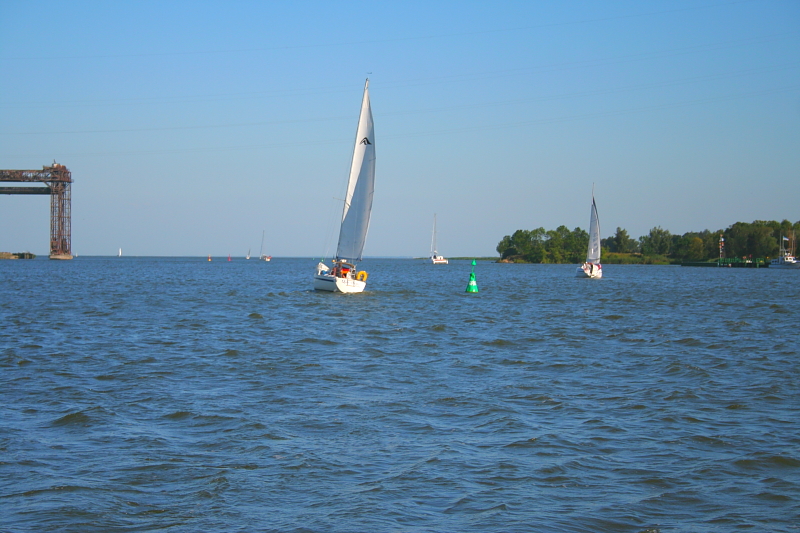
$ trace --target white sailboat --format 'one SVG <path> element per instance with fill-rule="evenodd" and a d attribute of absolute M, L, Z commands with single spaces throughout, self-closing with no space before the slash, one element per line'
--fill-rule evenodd
<path fill-rule="evenodd" d="M 444 256 L 438 255 L 436 243 L 436 238 L 437 234 L 436 227 L 436 214 L 434 214 L 434 220 L 432 237 L 431 250 L 431 260 L 433 265 L 440 264 L 448 264 L 448 261 Z"/>
<path fill-rule="evenodd" d="M 121 248 L 119 248 L 118 255 L 118 257 L 121 257 L 122 256 L 122 252 Z"/>
<path fill-rule="evenodd" d="M 265 255 L 263 252 L 264 238 L 265 234 L 265 230 L 262 230 L 262 240 L 259 259 L 265 261 L 269 262 L 271 260 L 271 256 Z"/>
<path fill-rule="evenodd" d="M 577 268 L 576 276 L 580 277 L 598 279 L 602 277 L 602 268 L 600 262 L 601 251 L 599 219 L 593 193 L 590 217 L 589 240 L 587 255 L 585 263 Z"/>
<path fill-rule="evenodd" d="M 357 293 L 365 290 L 368 274 L 364 271 L 358 271 L 355 263 L 361 260 L 370 220 L 374 192 L 375 162 L 374 127 L 368 90 L 369 80 L 367 79 L 364 90 L 344 204 L 336 256 L 331 269 L 322 262 L 317 265 L 314 280 L 314 288 L 318 290 L 347 293 Z"/>
<path fill-rule="evenodd" d="M 790 238 L 781 235 L 779 256 L 771 260 L 770 263 L 769 268 L 787 269 L 796 269 L 800 268 L 800 262 L 794 256 L 792 252 L 786 249 L 785 244 Z"/>
<path fill-rule="evenodd" d="M 250 258 L 250 249 L 248 249 L 248 254 L 247 252 L 246 259 L 249 260 Z"/>

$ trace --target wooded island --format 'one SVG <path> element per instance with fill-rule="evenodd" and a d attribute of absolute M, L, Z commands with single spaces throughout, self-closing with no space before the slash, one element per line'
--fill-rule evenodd
<path fill-rule="evenodd" d="M 673 234 L 659 226 L 652 228 L 648 234 L 635 239 L 629 236 L 627 230 L 617 227 L 615 235 L 601 240 L 603 264 L 678 264 L 691 261 L 711 261 L 719 258 L 721 243 L 723 257 L 773 258 L 778 255 L 781 238 L 787 236 L 790 240 L 788 248 L 794 247 L 794 235 L 800 233 L 800 221 L 794 223 L 784 220 L 780 222 L 758 220 L 751 223 L 736 222 L 724 230 L 691 232 L 681 235 Z M 589 237 L 587 232 L 579 227 L 571 231 L 563 225 L 554 230 L 537 229 L 531 230 L 519 230 L 502 238 L 496 249 L 502 262 L 543 263 L 582 263 L 586 255 Z"/>

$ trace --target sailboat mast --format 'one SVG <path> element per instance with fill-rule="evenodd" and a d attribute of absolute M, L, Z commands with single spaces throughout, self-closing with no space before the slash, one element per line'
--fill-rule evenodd
<path fill-rule="evenodd" d="M 431 250 L 431 254 L 432 256 L 436 254 L 436 214 L 434 214 L 433 232 L 432 237 Z"/>

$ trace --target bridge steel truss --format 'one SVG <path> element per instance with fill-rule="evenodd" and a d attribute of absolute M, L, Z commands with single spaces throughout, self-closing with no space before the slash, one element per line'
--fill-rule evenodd
<path fill-rule="evenodd" d="M 0 183 L 7 182 L 30 183 L 43 183 L 47 186 L 28 186 L 0 187 L 0 194 L 50 194 L 50 259 L 72 259 L 71 248 L 71 185 L 73 181 L 70 172 L 65 166 L 54 162 L 52 166 L 45 166 L 40 170 L 0 170 Z"/>

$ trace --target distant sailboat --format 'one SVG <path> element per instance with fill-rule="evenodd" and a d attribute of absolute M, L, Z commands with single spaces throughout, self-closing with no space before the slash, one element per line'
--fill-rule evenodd
<path fill-rule="evenodd" d="M 434 218 L 432 238 L 431 249 L 431 260 L 433 264 L 448 264 L 448 261 L 444 256 L 438 255 L 436 243 L 437 232 L 436 225 L 436 214 L 434 214 Z"/>
<path fill-rule="evenodd" d="M 118 257 L 121 257 L 122 255 L 122 250 L 123 249 L 119 248 L 118 255 Z"/>
<path fill-rule="evenodd" d="M 358 271 L 354 263 L 361 260 L 370 220 L 374 192 L 375 162 L 374 127 L 368 89 L 369 79 L 365 85 L 343 210 L 336 256 L 333 260 L 333 268 L 328 268 L 322 261 L 317 265 L 314 280 L 314 288 L 318 290 L 347 293 L 357 293 L 365 290 L 368 274 L 364 271 Z"/>
<path fill-rule="evenodd" d="M 599 219 L 593 193 L 590 215 L 589 242 L 587 254 L 585 263 L 577 268 L 576 276 L 579 277 L 598 279 L 602 277 L 602 268 L 600 263 L 601 251 L 600 234 Z"/>
<path fill-rule="evenodd" d="M 249 260 L 250 258 L 250 249 L 248 249 L 248 252 L 246 258 L 247 259 Z"/>
<path fill-rule="evenodd" d="M 264 256 L 263 250 L 264 240 L 265 230 L 263 230 L 262 233 L 262 240 L 259 259 L 267 262 L 271 260 L 271 256 L 265 255 Z"/>

